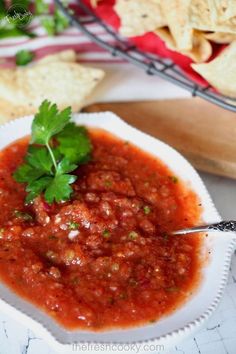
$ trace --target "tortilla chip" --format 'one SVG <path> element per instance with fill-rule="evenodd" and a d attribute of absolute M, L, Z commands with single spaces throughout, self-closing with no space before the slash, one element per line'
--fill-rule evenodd
<path fill-rule="evenodd" d="M 168 27 L 163 27 L 165 28 L 162 28 L 155 30 L 155 34 L 157 34 L 161 40 L 162 39 L 165 43 L 165 44 L 168 49 L 176 51 L 177 50 L 176 46 L 175 41 Z"/>
<path fill-rule="evenodd" d="M 229 1 L 227 0 L 208 0 L 209 6 L 211 10 L 211 16 L 214 22 L 216 23 L 222 21 L 225 15 L 226 10 L 228 6 Z"/>
<path fill-rule="evenodd" d="M 194 28 L 199 30 L 214 31 L 214 29 L 212 29 L 213 25 L 210 13 L 210 9 L 209 7 L 208 0 L 193 0 L 190 2 L 189 11 L 189 17 L 190 25 Z"/>
<path fill-rule="evenodd" d="M 48 55 L 37 61 L 37 64 L 45 64 L 47 63 L 60 61 L 67 62 L 76 62 L 77 56 L 76 52 L 73 50 L 69 49 L 60 52 Z"/>
<path fill-rule="evenodd" d="M 211 33 L 208 33 L 204 34 L 205 38 L 215 43 L 220 44 L 227 44 L 231 43 L 231 42 L 236 40 L 236 34 L 220 32 L 215 32 Z"/>
<path fill-rule="evenodd" d="M 192 68 L 210 83 L 214 87 L 220 92 L 231 97 L 236 97 L 236 59 L 235 61 L 236 55 L 236 42 L 232 42 L 217 58 L 208 63 L 200 64 L 191 64 Z"/>
<path fill-rule="evenodd" d="M 215 23 L 220 22 L 222 22 L 230 20 L 231 18 L 236 16 L 236 4 L 235 0 L 208 0 L 211 10 L 211 15 Z"/>
<path fill-rule="evenodd" d="M 223 12 L 218 9 L 217 5 L 214 0 L 192 0 L 190 4 L 189 11 L 189 17 L 190 23 L 194 29 L 198 29 L 199 30 L 217 32 L 236 33 L 236 16 L 232 17 L 225 20 L 222 19 Z M 222 7 L 222 0 L 221 5 Z"/>
<path fill-rule="evenodd" d="M 76 63 L 66 62 L 50 62 L 43 64 L 30 66 L 25 68 L 5 69 L 0 69 L 0 108 L 6 120 L 10 119 L 14 116 L 25 115 L 37 112 L 39 106 L 43 100 L 47 99 L 58 104 L 59 109 L 63 109 L 68 106 L 71 106 L 73 112 L 77 112 L 83 105 L 84 100 L 92 91 L 104 75 L 103 70 L 84 67 Z M 16 114 L 12 114 L 13 108 Z"/>
<path fill-rule="evenodd" d="M 160 4 L 160 0 L 117 0 L 114 8 L 120 18 L 121 24 L 119 31 L 122 35 L 129 37 L 142 35 L 148 32 L 153 31 L 158 28 L 162 27 L 166 25 L 166 21 L 162 12 Z"/>
<path fill-rule="evenodd" d="M 161 4 L 163 12 L 165 15 L 167 22 L 167 24 L 173 37 L 176 44 L 176 48 L 181 51 L 183 50 L 187 51 L 192 49 L 193 42 L 193 29 L 189 22 L 189 7 L 191 0 L 179 0 L 165 1 L 163 0 Z"/>
<path fill-rule="evenodd" d="M 35 109 L 32 107 L 27 107 L 27 110 L 25 107 L 21 106 L 16 106 L 14 105 L 10 102 L 1 98 L 0 99 L 0 125 L 6 123 L 6 122 L 17 118 L 23 116 L 33 114 L 35 113 Z"/>
<path fill-rule="evenodd" d="M 235 13 L 236 9 L 235 2 L 234 0 L 208 0 L 209 6 L 210 6 L 211 16 L 213 22 L 216 26 L 217 30 L 226 32 L 235 33 L 236 33 L 236 18 Z"/>
<path fill-rule="evenodd" d="M 234 0 L 227 0 L 227 7 L 225 12 L 222 18 L 223 21 L 230 19 L 233 17 L 236 17 L 236 1 Z"/>
<path fill-rule="evenodd" d="M 193 41 L 193 46 L 191 51 L 184 51 L 181 53 L 189 57 L 194 61 L 197 63 L 201 63 L 206 61 L 211 57 L 212 53 L 212 46 L 210 43 L 204 36 L 201 32 L 195 31 L 194 30 Z"/>
<path fill-rule="evenodd" d="M 189 57 L 194 61 L 198 63 L 204 62 L 208 60 L 212 54 L 212 47 L 208 40 L 204 37 L 203 33 L 194 30 L 193 35 L 193 45 L 191 50 L 189 51 L 178 51 L 181 53 Z M 155 31 L 155 32 L 165 43 L 167 47 L 171 50 L 177 51 L 176 45 L 173 37 L 168 29 L 169 28 L 163 28 Z"/>

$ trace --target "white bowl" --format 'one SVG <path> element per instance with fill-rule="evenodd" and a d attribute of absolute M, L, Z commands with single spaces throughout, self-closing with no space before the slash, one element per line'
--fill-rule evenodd
<path fill-rule="evenodd" d="M 48 316 L 30 303 L 23 300 L 7 288 L 4 284 L 0 284 L 0 310 L 13 315 L 16 320 L 20 320 L 37 334 L 41 336 L 55 347 L 57 351 L 67 352 L 72 350 L 72 343 L 111 343 L 116 344 L 121 343 L 142 345 L 161 346 L 170 347 L 201 326 L 213 312 L 219 302 L 226 284 L 232 253 L 235 247 L 236 241 L 231 234 L 211 233 L 208 238 L 204 238 L 204 251 L 211 251 L 210 258 L 202 270 L 203 278 L 199 287 L 191 298 L 181 307 L 172 314 L 162 318 L 158 322 L 140 327 L 122 330 L 114 330 L 95 333 L 83 330 L 69 331 L 61 327 Z M 173 172 L 177 176 L 193 189 L 199 197 L 203 207 L 202 220 L 207 223 L 216 222 L 221 219 L 200 177 L 191 165 L 175 150 L 162 142 L 147 135 L 128 125 L 114 114 L 108 112 L 95 114 L 74 114 L 75 123 L 102 128 L 125 140 L 129 141 L 162 160 Z M 30 133 L 32 117 L 24 117 L 0 127 L 0 150 L 12 142 Z"/>

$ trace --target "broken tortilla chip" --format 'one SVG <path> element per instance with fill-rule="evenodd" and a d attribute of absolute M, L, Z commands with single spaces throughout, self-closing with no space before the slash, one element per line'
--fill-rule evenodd
<path fill-rule="evenodd" d="M 157 34 L 161 40 L 162 39 L 165 43 L 165 44 L 168 49 L 176 51 L 177 50 L 176 46 L 175 41 L 168 27 L 163 27 L 165 28 L 162 28 L 155 30 L 155 34 Z"/>
<path fill-rule="evenodd" d="M 120 18 L 121 24 L 119 31 L 122 35 L 129 37 L 142 35 L 148 32 L 153 31 L 158 28 L 162 27 L 166 25 L 166 21 L 160 5 L 160 0 L 117 0 L 114 8 Z"/>
<path fill-rule="evenodd" d="M 227 20 L 233 17 L 236 17 L 236 1 L 234 0 L 227 0 L 227 7 L 225 12 L 222 18 L 223 21 Z"/>
<path fill-rule="evenodd" d="M 162 1 L 161 6 L 166 18 L 167 24 L 173 37 L 176 44 L 176 48 L 180 51 L 183 50 L 187 51 L 192 49 L 193 43 L 193 29 L 189 22 L 189 7 L 191 0 L 172 0 L 171 2 L 167 1 Z"/>
<path fill-rule="evenodd" d="M 236 33 L 236 17 L 234 16 L 228 18 L 224 20 L 222 18 L 223 13 L 218 9 L 217 5 L 214 0 L 192 0 L 189 7 L 189 17 L 190 23 L 194 29 L 198 29 L 199 30 L 217 32 Z"/>
<path fill-rule="evenodd" d="M 211 33 L 206 33 L 204 34 L 205 38 L 215 43 L 220 44 L 228 44 L 236 40 L 236 34 L 220 32 L 215 32 Z"/>
<path fill-rule="evenodd" d="M 37 112 L 38 108 L 43 100 L 47 99 L 57 104 L 60 110 L 71 105 L 73 112 L 78 112 L 84 104 L 84 101 L 103 77 L 105 73 L 99 69 L 89 68 L 73 62 L 69 62 L 57 61 L 53 62 L 49 62 L 33 65 L 24 68 L 4 69 L 0 69 L 0 105 L 2 120 L 6 121 L 19 116 L 31 114 Z"/>
<path fill-rule="evenodd" d="M 231 18 L 236 16 L 236 4 L 235 0 L 208 0 L 211 11 L 211 15 L 215 23 L 220 22 L 222 22 L 230 20 Z"/>
<path fill-rule="evenodd" d="M 232 33 L 236 33 L 236 18 L 235 11 L 236 9 L 234 0 L 208 0 L 209 5 L 210 9 L 211 18 L 213 23 L 216 27 L 215 31 L 222 31 Z"/>
<path fill-rule="evenodd" d="M 180 53 L 185 55 L 191 58 L 194 62 L 199 63 L 204 62 L 208 60 L 212 54 L 212 47 L 208 40 L 204 37 L 203 33 L 194 30 L 193 35 L 193 45 L 191 50 L 187 51 L 179 51 Z M 168 28 L 163 28 L 155 31 L 155 32 L 165 43 L 168 49 L 172 50 L 177 51 L 177 50 L 174 39 L 171 34 Z"/>
<path fill-rule="evenodd" d="M 198 73 L 220 92 L 231 97 L 236 97 L 236 59 L 235 61 L 236 55 L 236 42 L 232 42 L 217 58 L 208 63 L 198 64 L 191 64 L 192 68 Z"/>
<path fill-rule="evenodd" d="M 213 23 L 212 25 L 212 20 L 210 14 L 210 9 L 209 7 L 208 0 L 193 0 L 190 2 L 189 9 L 189 21 L 191 26 L 196 29 L 200 30 L 213 31 L 212 29 Z"/>
<path fill-rule="evenodd" d="M 23 106 L 15 105 L 8 101 L 1 98 L 0 99 L 0 125 L 5 123 L 9 121 L 26 115 L 30 115 L 36 113 L 34 108 L 32 107 L 27 107 L 27 109 Z"/>

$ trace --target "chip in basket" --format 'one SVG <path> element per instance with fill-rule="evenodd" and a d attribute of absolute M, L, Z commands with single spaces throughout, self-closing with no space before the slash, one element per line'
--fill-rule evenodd
<path fill-rule="evenodd" d="M 211 56 L 212 54 L 212 47 L 210 43 L 204 36 L 202 32 L 196 31 L 194 29 L 193 33 L 192 46 L 191 50 L 183 50 L 179 51 L 180 53 L 185 55 L 192 59 L 194 62 L 199 63 L 207 61 Z M 168 49 L 172 50 L 177 51 L 176 45 L 174 39 L 171 34 L 168 28 L 167 27 L 165 28 L 157 29 L 155 32 L 165 43 Z"/>
<path fill-rule="evenodd" d="M 236 66 L 234 63 L 236 55 L 236 0 L 173 0 L 169 1 L 165 0 L 117 0 L 111 1 L 89 0 L 96 7 L 95 12 L 109 22 L 103 10 L 101 5 L 106 4 L 115 15 L 113 20 L 110 24 L 117 28 L 121 34 L 127 37 L 136 37 L 131 39 L 135 45 L 143 51 L 150 52 L 164 57 L 168 56 L 188 73 L 197 80 L 200 78 L 195 75 L 194 70 L 221 92 L 236 98 Z M 157 37 L 156 43 L 154 33 L 165 43 L 165 47 L 158 49 L 161 42 Z M 190 60 L 172 52 L 179 53 L 191 59 L 196 64 L 192 64 L 190 69 Z M 222 52 L 219 45 L 230 45 L 229 48 Z"/>
<path fill-rule="evenodd" d="M 229 96 L 234 97 L 236 96 L 236 59 L 235 61 L 236 55 L 236 42 L 232 42 L 220 55 L 209 63 L 197 64 L 192 64 L 193 69 L 206 79 L 210 84 L 216 88 L 222 93 Z"/>
<path fill-rule="evenodd" d="M 163 15 L 162 10 L 160 4 L 160 0 L 127 0 L 117 0 L 115 5 L 115 9 L 120 18 L 121 22 L 120 33 L 125 36 L 129 37 L 134 36 L 138 36 L 154 30 L 158 28 L 162 27 L 166 25 L 166 21 Z"/>
<path fill-rule="evenodd" d="M 176 49 L 182 51 L 182 50 L 187 51 L 191 50 L 193 45 L 193 28 L 190 26 L 188 12 L 190 0 L 184 0 L 180 1 L 176 0 L 170 1 L 172 2 L 166 1 L 162 1 L 161 6 L 165 17 L 166 17 L 168 26 L 176 44 Z"/>
<path fill-rule="evenodd" d="M 236 34 L 220 32 L 213 32 L 209 33 L 206 33 L 204 37 L 211 41 L 218 44 L 228 44 L 236 40 Z"/>

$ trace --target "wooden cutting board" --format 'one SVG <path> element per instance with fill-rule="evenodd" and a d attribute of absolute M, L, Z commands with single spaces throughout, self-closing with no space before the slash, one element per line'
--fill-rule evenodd
<path fill-rule="evenodd" d="M 132 125 L 149 134 L 162 140 L 175 148 L 188 158 L 195 167 L 200 170 L 236 179 L 236 113 L 232 113 L 215 106 L 197 98 L 185 99 L 156 101 L 134 102 L 106 103 L 95 104 L 85 107 L 84 112 L 92 112 L 111 111 L 115 113 Z"/>

